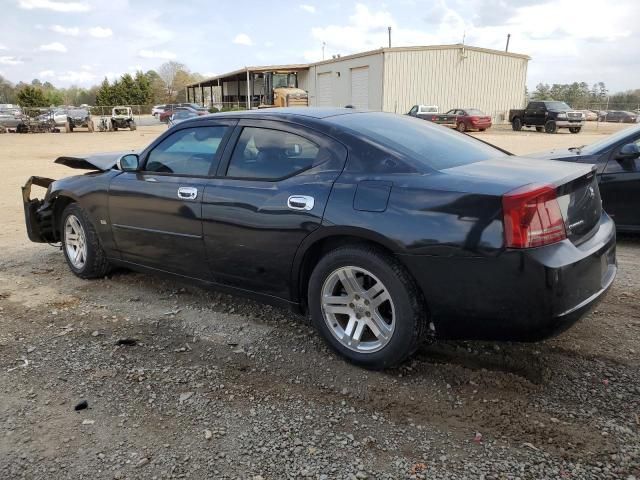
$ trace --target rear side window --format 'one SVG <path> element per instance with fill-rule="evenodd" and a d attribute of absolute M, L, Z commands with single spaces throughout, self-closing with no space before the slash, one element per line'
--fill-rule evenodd
<path fill-rule="evenodd" d="M 440 170 L 494 158 L 508 156 L 503 151 L 470 137 L 444 127 L 438 126 L 423 120 L 405 116 L 379 112 L 369 112 L 341 115 L 327 118 L 327 121 L 348 129 L 357 136 L 363 136 L 376 143 L 383 149 L 392 149 L 408 163 L 415 165 L 422 165 L 436 170 Z M 375 166 L 371 166 L 371 170 L 375 170 Z"/>
<path fill-rule="evenodd" d="M 208 176 L 210 171 L 215 172 L 219 158 L 219 145 L 230 127 L 224 126 L 207 126 L 190 128 L 179 130 L 165 138 L 162 142 L 153 149 L 148 156 L 145 171 L 150 172 L 167 173 L 183 175 Z"/>
<path fill-rule="evenodd" d="M 245 127 L 239 138 L 230 160 L 227 176 L 241 178 L 273 180 L 288 177 L 311 167 L 315 164 L 320 152 L 320 147 L 306 138 L 287 132 L 264 128 Z"/>

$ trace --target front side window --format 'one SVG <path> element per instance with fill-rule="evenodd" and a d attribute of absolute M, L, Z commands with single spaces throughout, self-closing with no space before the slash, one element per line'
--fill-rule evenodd
<path fill-rule="evenodd" d="M 208 126 L 206 127 L 196 127 L 180 130 L 167 137 L 151 151 L 147 159 L 145 171 L 150 172 L 167 173 L 183 175 L 208 176 L 210 171 L 215 172 L 219 158 L 219 145 L 230 127 L 224 126 Z"/>
<path fill-rule="evenodd" d="M 414 115 L 416 114 L 418 110 L 418 106 L 413 106 L 409 112 L 410 115 Z"/>
<path fill-rule="evenodd" d="M 281 179 L 303 171 L 313 166 L 320 153 L 320 148 L 314 143 L 302 137 L 287 132 L 263 128 L 245 127 L 239 138 L 231 158 L 227 172 L 227 176 L 232 177 L 271 180 Z"/>

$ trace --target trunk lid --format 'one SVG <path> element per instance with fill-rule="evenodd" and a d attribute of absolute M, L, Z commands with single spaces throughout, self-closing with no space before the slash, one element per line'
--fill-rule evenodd
<path fill-rule="evenodd" d="M 443 173 L 472 178 L 483 183 L 484 189 L 496 195 L 503 195 L 508 192 L 529 184 L 551 185 L 555 187 L 568 238 L 575 244 L 585 241 L 596 232 L 602 213 L 602 204 L 594 165 L 510 156 L 510 157 L 481 161 L 443 170 Z"/>

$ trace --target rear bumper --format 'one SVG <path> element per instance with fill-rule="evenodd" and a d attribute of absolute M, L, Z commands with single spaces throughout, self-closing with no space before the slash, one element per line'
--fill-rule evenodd
<path fill-rule="evenodd" d="M 566 330 L 594 306 L 612 284 L 617 271 L 615 251 L 616 240 L 614 222 L 604 213 L 597 233 L 587 241 L 577 246 L 567 240 L 548 246 L 525 250 L 505 250 L 495 256 L 471 257 L 451 257 L 399 256 L 417 280 L 424 293 L 438 337 L 447 338 L 531 341 L 544 339 Z"/>

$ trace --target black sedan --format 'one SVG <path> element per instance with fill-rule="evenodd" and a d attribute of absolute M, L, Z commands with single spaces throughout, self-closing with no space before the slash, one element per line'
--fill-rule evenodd
<path fill-rule="evenodd" d="M 607 111 L 599 117 L 599 121 L 607 122 L 626 123 L 637 123 L 637 114 L 632 112 L 624 111 Z"/>
<path fill-rule="evenodd" d="M 168 274 L 307 312 L 330 346 L 353 362 L 374 369 L 401 363 L 426 337 L 537 340 L 566 329 L 589 309 L 611 285 L 616 273 L 614 222 L 602 211 L 594 168 L 588 165 L 521 159 L 470 137 L 412 117 L 347 109 L 316 109 L 310 108 L 230 112 L 188 120 L 171 128 L 140 153 L 57 158 L 56 163 L 93 172 L 57 180 L 32 177 L 22 190 L 29 238 L 36 242 L 60 242 L 70 270 L 83 279 L 103 277 L 114 266 Z M 31 199 L 31 184 L 47 187 L 45 199 Z"/>
<path fill-rule="evenodd" d="M 613 218 L 619 231 L 634 232 L 640 231 L 640 126 L 625 129 L 594 144 L 566 149 L 558 149 L 534 155 L 535 157 L 587 164 L 596 164 L 598 178 L 603 205 L 608 214 Z"/>

